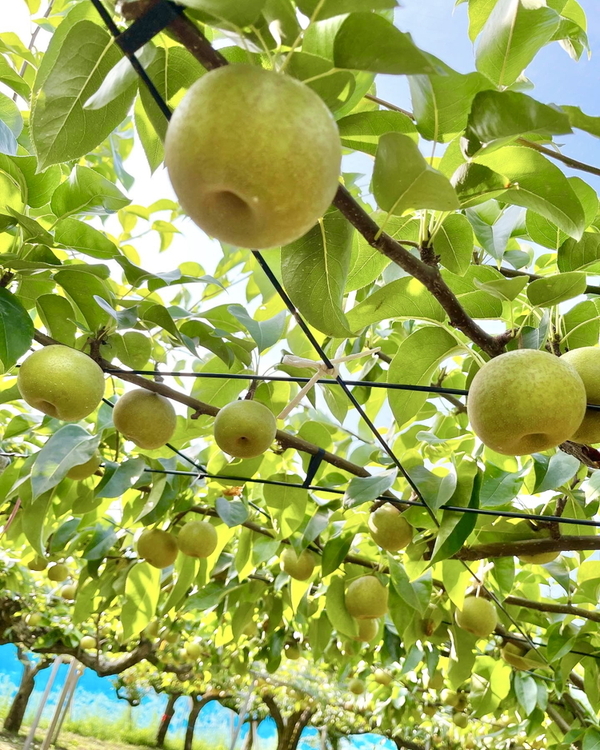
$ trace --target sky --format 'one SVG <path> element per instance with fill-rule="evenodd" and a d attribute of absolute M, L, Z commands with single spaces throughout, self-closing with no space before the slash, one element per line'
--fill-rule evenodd
<path fill-rule="evenodd" d="M 454 0 L 402 0 L 402 6 L 396 11 L 396 23 L 400 29 L 411 33 L 417 45 L 441 58 L 452 67 L 463 73 L 474 70 L 473 49 L 467 37 L 467 6 L 463 4 L 454 9 Z M 541 51 L 525 73 L 536 86 L 531 94 L 542 102 L 580 106 L 589 115 L 600 115 L 600 56 L 573 62 L 557 43 Z M 144 258 L 143 265 L 151 270 L 170 270 L 185 260 L 194 260 L 202 264 L 208 273 L 213 270 L 220 255 L 216 245 L 209 240 L 187 219 L 178 223 L 182 234 L 175 237 L 172 248 L 160 255 L 153 239 L 141 240 L 137 247 Z M 133 202 L 147 205 L 159 198 L 173 197 L 165 172 L 161 169 L 151 178 L 140 149 L 136 147 L 126 166 L 138 178 L 129 195 Z M 0 31 L 15 31 L 26 43 L 31 29 L 25 3 L 21 0 L 0 0 L 3 12 L 0 16 Z M 561 137 L 565 153 L 575 158 L 600 165 L 600 141 L 584 133 Z M 406 79 L 402 77 L 382 76 L 378 82 L 378 95 L 385 99 L 409 110 L 411 106 Z M 79 692 L 81 705 L 88 705 L 91 696 L 100 694 L 109 702 L 110 681 L 100 681 L 91 673 L 87 673 Z M 600 51 L 600 3 L 596 0 L 579 0 L 588 15 L 590 45 Z M 19 666 L 8 648 L 0 648 L 0 693 L 2 693 L 2 680 L 13 689 Z M 227 302 L 241 302 L 239 287 L 233 287 Z M 600 181 L 586 174 L 586 178 L 600 192 Z M 160 709 L 157 704 L 144 704 L 153 715 Z M 206 721 L 222 721 L 222 717 L 206 713 Z M 352 160 L 352 169 L 357 162 L 369 169 L 369 160 L 365 158 L 358 162 Z M 178 714 L 179 726 L 183 720 L 183 705 Z M 260 749 L 267 750 L 267 743 Z"/>

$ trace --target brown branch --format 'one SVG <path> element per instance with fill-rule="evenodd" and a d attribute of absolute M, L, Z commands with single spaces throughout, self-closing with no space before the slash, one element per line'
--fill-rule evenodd
<path fill-rule="evenodd" d="M 281 713 L 275 701 L 273 696 L 267 693 L 262 696 L 263 701 L 269 710 L 269 712 L 276 725 L 278 737 L 282 736 L 285 730 L 285 723 Z"/>
<path fill-rule="evenodd" d="M 600 549 L 600 536 L 563 536 L 559 539 L 550 538 L 530 540 L 498 542 L 462 548 L 453 558 L 468 561 L 472 561 L 490 558 L 527 555 L 535 555 L 548 552 L 577 551 L 591 551 Z"/>
<path fill-rule="evenodd" d="M 71 647 L 59 641 L 50 646 L 32 649 L 34 653 L 43 654 L 70 655 L 95 672 L 101 677 L 117 675 L 144 660 L 152 661 L 153 647 L 150 642 L 143 640 L 133 650 L 119 657 L 109 659 L 100 655 L 96 656 L 95 652 L 89 652 L 77 647 Z"/>
<path fill-rule="evenodd" d="M 591 611 L 577 606 L 534 601 L 516 596 L 508 596 L 503 600 L 503 604 L 515 606 L 519 606 L 538 611 L 561 614 L 577 617 L 600 623 L 600 611 Z"/>
<path fill-rule="evenodd" d="M 544 278 L 548 278 L 540 275 L 523 271 L 502 267 L 498 268 L 490 264 L 482 264 L 498 271 L 507 278 L 527 277 L 532 281 Z M 591 285 L 587 285 L 584 294 L 593 294 L 600 295 L 600 286 Z"/>
<path fill-rule="evenodd" d="M 600 168 L 585 163 L 564 155 L 557 151 L 552 150 L 537 143 L 523 138 L 519 138 L 516 141 L 519 145 L 523 145 L 560 162 L 573 169 L 586 172 L 600 177 Z"/>

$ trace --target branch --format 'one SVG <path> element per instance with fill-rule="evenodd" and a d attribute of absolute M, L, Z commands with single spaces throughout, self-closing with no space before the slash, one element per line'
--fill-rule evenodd
<path fill-rule="evenodd" d="M 497 268 L 496 266 L 489 264 L 482 264 L 499 271 L 503 275 L 508 278 L 527 277 L 532 281 L 548 277 L 546 277 L 536 274 L 504 267 Z M 591 294 L 600 295 L 600 286 L 591 285 L 587 285 L 584 294 Z"/>
<path fill-rule="evenodd" d="M 523 138 L 519 138 L 516 141 L 519 145 L 523 145 L 558 161 L 573 169 L 586 172 L 600 177 L 600 168 L 585 163 L 564 155 L 557 151 L 552 150 L 537 143 Z"/>
<path fill-rule="evenodd" d="M 132 651 L 113 659 L 94 654 L 78 647 L 71 647 L 59 641 L 48 647 L 37 648 L 33 649 L 34 653 L 45 654 L 70 655 L 102 677 L 117 675 L 144 660 L 150 660 L 153 652 L 153 645 L 148 641 L 141 641 Z"/>
<path fill-rule="evenodd" d="M 545 612 L 563 614 L 575 617 L 583 618 L 600 623 L 600 612 L 587 610 L 583 608 L 566 604 L 558 604 L 543 602 L 539 602 L 515 596 L 508 596 L 503 600 L 503 604 L 525 607 L 529 609 Z"/>
<path fill-rule="evenodd" d="M 499 542 L 466 547 L 459 551 L 454 557 L 456 559 L 470 561 L 492 558 L 527 555 L 534 555 L 549 552 L 576 551 L 591 551 L 600 549 L 600 536 L 564 536 L 559 539 L 550 538 L 530 540 Z"/>
<path fill-rule="evenodd" d="M 285 730 L 285 723 L 273 696 L 267 693 L 261 697 L 263 701 L 269 710 L 271 716 L 275 722 L 277 730 L 278 737 L 282 736 Z"/>

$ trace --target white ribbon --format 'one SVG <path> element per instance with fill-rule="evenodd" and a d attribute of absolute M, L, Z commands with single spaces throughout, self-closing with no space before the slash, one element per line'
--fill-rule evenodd
<path fill-rule="evenodd" d="M 379 347 L 361 352 L 329 360 L 334 367 L 328 367 L 325 363 L 300 357 L 293 355 L 285 355 L 282 361 L 284 365 L 301 368 L 314 368 L 316 371 L 313 376 L 304 386 L 294 398 L 282 411 L 278 416 L 278 419 L 284 420 L 289 414 L 301 401 L 304 397 L 316 384 L 320 380 L 326 377 L 337 378 L 339 374 L 339 365 L 343 363 L 378 353 L 380 349 Z"/>

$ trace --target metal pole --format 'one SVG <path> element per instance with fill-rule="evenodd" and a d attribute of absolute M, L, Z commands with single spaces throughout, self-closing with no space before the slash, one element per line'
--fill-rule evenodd
<path fill-rule="evenodd" d="M 326 727 L 321 727 L 320 732 L 320 749 L 322 750 L 326 750 L 327 742 L 327 732 Z"/>
<path fill-rule="evenodd" d="M 58 722 L 59 716 L 65 701 L 72 679 L 72 675 L 77 671 L 78 663 L 74 658 L 70 665 L 66 680 L 62 690 L 49 728 L 42 744 L 41 750 L 48 750 L 50 743 Z"/>
<path fill-rule="evenodd" d="M 231 723 L 232 737 L 231 739 L 230 750 L 234 750 L 235 746 L 243 725 L 246 714 L 250 705 L 253 694 L 255 684 L 253 680 L 243 705 L 240 710 L 237 724 L 234 731 L 234 719 L 235 713 L 232 714 Z"/>
<path fill-rule="evenodd" d="M 62 712 L 60 716 L 54 736 L 52 740 L 52 744 L 56 745 L 65 720 L 68 714 L 75 692 L 79 680 L 83 673 L 83 669 L 80 663 L 77 670 L 72 677 L 69 692 Z"/>
<path fill-rule="evenodd" d="M 253 720 L 251 724 L 252 740 L 252 744 L 253 750 L 259 750 L 258 745 L 258 740 L 257 721 Z"/>
<path fill-rule="evenodd" d="M 60 666 L 63 660 L 63 656 L 57 656 L 55 660 L 44 692 L 41 699 L 35 716 L 24 744 L 23 746 L 23 750 L 30 750 L 37 729 L 44 709 Z"/>

